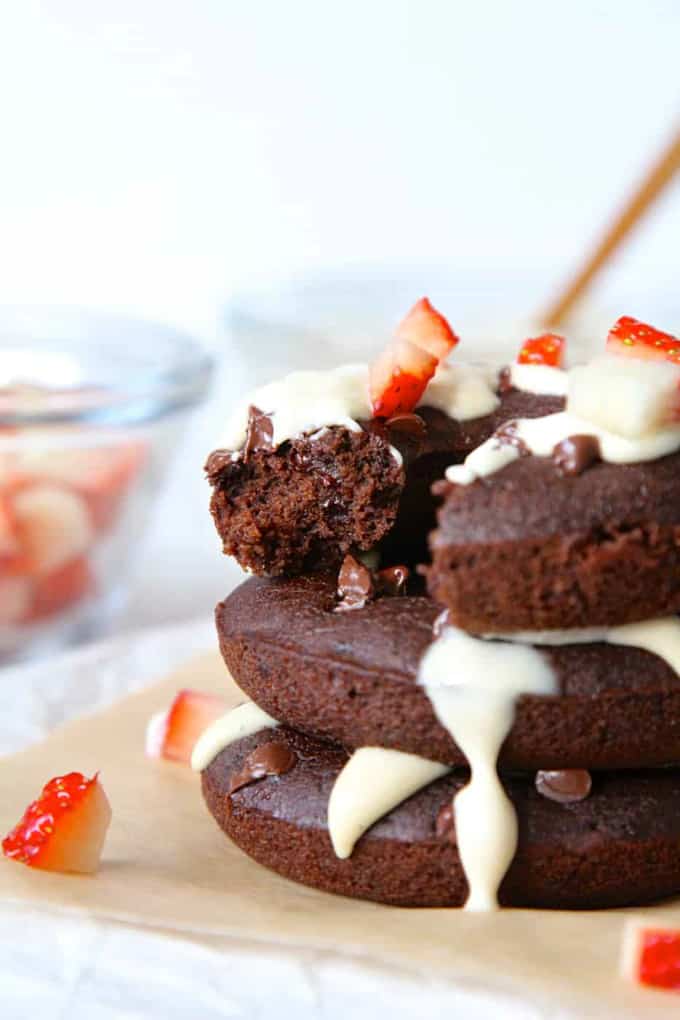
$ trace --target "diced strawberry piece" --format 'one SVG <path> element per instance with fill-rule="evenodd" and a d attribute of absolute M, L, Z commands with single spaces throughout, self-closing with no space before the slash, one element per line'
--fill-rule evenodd
<path fill-rule="evenodd" d="M 387 418 L 398 413 L 408 413 L 416 407 L 436 369 L 438 362 L 436 358 L 408 341 L 395 339 L 371 366 L 369 385 L 374 416 Z"/>
<path fill-rule="evenodd" d="M 22 819 L 1 843 L 4 855 L 33 867 L 62 872 L 92 873 L 97 870 L 105 837 L 111 820 L 111 807 L 96 774 L 91 780 L 76 772 L 52 779 L 44 787 L 39 798 L 28 806 Z"/>
<path fill-rule="evenodd" d="M 433 307 L 428 298 L 422 298 L 413 307 L 399 325 L 396 331 L 396 336 L 413 344 L 428 352 L 439 361 L 442 361 L 459 341 L 458 336 L 454 333 L 446 319 Z"/>
<path fill-rule="evenodd" d="M 624 316 L 619 319 L 610 330 L 607 341 L 607 349 L 609 353 L 620 354 L 639 359 L 666 360 L 680 365 L 680 340 L 670 334 L 662 332 L 647 324 L 630 317 Z"/>
<path fill-rule="evenodd" d="M 14 625 L 25 622 L 28 616 L 34 595 L 34 585 L 31 579 L 23 576 L 3 576 L 0 572 L 0 625 Z"/>
<path fill-rule="evenodd" d="M 94 585 L 94 578 L 86 557 L 78 557 L 37 580 L 34 598 L 28 617 L 30 621 L 43 619 L 62 611 L 76 604 L 92 592 Z"/>
<path fill-rule="evenodd" d="M 188 764 L 196 741 L 211 723 L 225 713 L 226 705 L 223 699 L 218 696 L 198 691 L 185 689 L 179 692 L 167 712 L 156 714 L 150 720 L 147 728 L 146 753 L 152 757 L 161 757 Z"/>
<path fill-rule="evenodd" d="M 73 492 L 58 486 L 46 483 L 38 483 L 19 490 L 15 494 L 12 502 L 19 538 L 29 562 L 30 571 L 39 575 L 49 574 L 86 552 L 93 542 L 93 531 L 89 513 L 83 498 Z"/>
<path fill-rule="evenodd" d="M 680 927 L 649 926 L 632 918 L 625 928 L 624 935 L 621 970 L 624 976 L 643 985 L 680 991 Z"/>
<path fill-rule="evenodd" d="M 51 481 L 72 489 L 84 498 L 89 508 L 94 526 L 99 530 L 106 530 L 115 520 L 122 500 L 130 484 L 145 460 L 146 448 L 141 442 L 136 442 L 87 448 L 70 448 L 50 449 L 40 445 L 40 434 L 35 434 L 35 446 L 26 451 L 19 461 L 19 470 L 23 471 L 29 480 Z"/>
<path fill-rule="evenodd" d="M 563 337 L 552 333 L 546 333 L 534 338 L 525 339 L 517 358 L 517 364 L 543 365 L 560 368 L 563 366 L 566 346 L 566 342 Z"/>
<path fill-rule="evenodd" d="M 439 363 L 457 343 L 458 339 L 443 316 L 434 309 L 426 297 L 417 302 L 397 328 L 395 338 L 371 365 L 369 377 L 369 389 L 374 417 L 389 417 L 398 413 L 409 413 L 417 406 Z"/>

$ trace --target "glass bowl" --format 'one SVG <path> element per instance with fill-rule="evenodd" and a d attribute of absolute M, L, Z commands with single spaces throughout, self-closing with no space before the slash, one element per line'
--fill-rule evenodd
<path fill-rule="evenodd" d="M 0 309 L 0 661 L 9 661 L 93 635 L 110 623 L 125 601 L 127 572 L 187 415 L 206 395 L 212 372 L 212 360 L 191 338 L 166 327 L 77 309 L 15 307 Z"/>

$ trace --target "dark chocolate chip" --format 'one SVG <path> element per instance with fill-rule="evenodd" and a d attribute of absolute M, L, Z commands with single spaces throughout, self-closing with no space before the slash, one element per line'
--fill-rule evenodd
<path fill-rule="evenodd" d="M 291 770 L 296 763 L 297 757 L 293 750 L 285 743 L 278 741 L 270 741 L 255 748 L 246 758 L 239 772 L 232 776 L 229 785 L 229 794 L 251 783 L 269 776 L 279 776 Z"/>
<path fill-rule="evenodd" d="M 598 438 L 592 435 L 582 434 L 567 437 L 554 447 L 552 456 L 559 473 L 565 475 L 579 475 L 590 466 L 601 458 L 601 452 Z"/>
<path fill-rule="evenodd" d="M 518 429 L 518 423 L 515 421 L 509 421 L 500 427 L 494 434 L 493 439 L 497 441 L 500 445 L 509 445 L 515 447 L 519 452 L 521 456 L 525 456 L 529 455 L 531 451 L 519 434 Z"/>
<path fill-rule="evenodd" d="M 591 790 L 592 782 L 590 773 L 583 769 L 565 769 L 567 770 L 537 771 L 535 779 L 535 788 L 543 796 L 559 803 L 568 803 L 581 801 L 588 797 Z"/>
<path fill-rule="evenodd" d="M 345 611 L 362 608 L 375 594 L 375 587 L 371 571 L 362 563 L 351 555 L 347 554 L 344 559 L 339 572 L 337 586 L 337 593 L 341 600 L 335 607 L 335 611 Z"/>
<path fill-rule="evenodd" d="M 223 469 L 232 463 L 232 451 L 221 449 L 216 449 L 210 453 L 206 462 L 204 470 L 211 484 L 216 484 Z"/>
<path fill-rule="evenodd" d="M 253 405 L 250 405 L 246 437 L 243 449 L 243 458 L 246 462 L 250 455 L 259 450 L 271 450 L 273 446 L 273 424 L 270 416 Z"/>
<path fill-rule="evenodd" d="M 386 421 L 386 429 L 390 444 L 398 450 L 407 463 L 417 458 L 422 451 L 427 429 L 424 420 L 418 415 L 414 413 L 403 413 L 394 415 Z"/>

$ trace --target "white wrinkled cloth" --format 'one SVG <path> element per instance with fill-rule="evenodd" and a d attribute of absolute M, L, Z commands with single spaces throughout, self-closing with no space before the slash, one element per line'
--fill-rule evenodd
<path fill-rule="evenodd" d="M 35 1020 L 36 1014 L 55 1020 L 269 1020 L 363 1020 L 386 1014 L 393 1020 L 410 1020 L 414 1017 L 477 1020 L 502 1017 L 506 1020 L 573 1020 L 573 1014 L 517 1000 L 502 993 L 464 983 L 449 983 L 419 974 L 398 973 L 332 953 L 254 945 L 244 941 L 221 939 L 201 940 L 94 919 L 26 909 L 10 904 L 0 904 L 0 1017 L 4 1020 Z M 214 648 L 214 623 L 208 619 L 121 637 L 34 664 L 0 671 L 0 753 L 9 753 L 40 739 L 56 726 L 72 717 L 96 710 L 166 674 L 192 655 Z"/>

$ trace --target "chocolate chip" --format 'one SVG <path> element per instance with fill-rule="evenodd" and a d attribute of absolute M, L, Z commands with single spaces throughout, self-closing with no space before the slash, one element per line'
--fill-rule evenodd
<path fill-rule="evenodd" d="M 414 413 L 403 413 L 394 415 L 386 421 L 386 429 L 390 444 L 400 452 L 407 463 L 417 458 L 422 450 L 427 431 L 425 422 L 420 416 Z"/>
<path fill-rule="evenodd" d="M 204 470 L 211 484 L 216 484 L 223 469 L 232 463 L 232 451 L 222 449 L 218 449 L 211 452 L 206 462 Z"/>
<path fill-rule="evenodd" d="M 378 571 L 377 578 L 377 586 L 380 593 L 397 596 L 406 593 L 406 583 L 410 575 L 410 571 L 406 566 L 400 565 L 395 565 Z"/>
<path fill-rule="evenodd" d="M 271 450 L 273 446 L 273 424 L 270 416 L 251 404 L 249 411 L 246 439 L 243 449 L 243 458 L 246 462 L 252 453 L 261 450 Z"/>
<path fill-rule="evenodd" d="M 493 439 L 497 441 L 500 445 L 509 445 L 515 447 L 519 452 L 521 456 L 525 456 L 529 455 L 531 451 L 519 434 L 518 429 L 518 423 L 515 421 L 509 421 L 500 427 L 494 434 Z"/>
<path fill-rule="evenodd" d="M 285 743 L 278 741 L 270 741 L 254 749 L 246 758 L 240 771 L 231 777 L 229 788 L 229 794 L 251 783 L 269 776 L 279 776 L 291 770 L 297 762 L 297 757 L 293 750 Z"/>
<path fill-rule="evenodd" d="M 335 607 L 335 611 L 345 611 L 362 608 L 375 594 L 375 587 L 371 572 L 366 566 L 348 553 L 344 559 L 339 572 L 337 586 L 337 593 L 341 600 Z"/>
<path fill-rule="evenodd" d="M 386 426 L 389 432 L 396 432 L 411 436 L 424 437 L 427 431 L 425 422 L 422 417 L 415 413 L 398 413 L 387 419 Z"/>
<path fill-rule="evenodd" d="M 599 441 L 596 436 L 585 434 L 569 436 L 563 440 L 554 447 L 552 457 L 559 472 L 564 475 L 579 475 L 592 464 L 600 459 L 601 455 Z"/>
<path fill-rule="evenodd" d="M 455 843 L 455 832 L 453 808 L 452 802 L 449 799 L 442 807 L 438 813 L 435 824 L 436 835 L 442 839 L 449 839 Z"/>
<path fill-rule="evenodd" d="M 540 795 L 559 803 L 568 803 L 582 801 L 588 796 L 591 790 L 592 782 L 591 775 L 587 770 L 579 769 L 570 769 L 566 770 L 541 770 L 536 773 L 535 786 Z"/>

